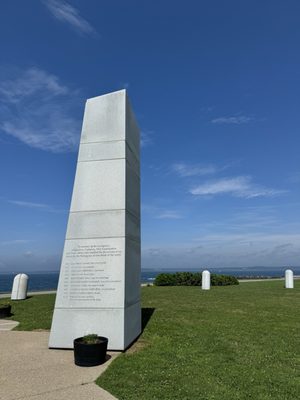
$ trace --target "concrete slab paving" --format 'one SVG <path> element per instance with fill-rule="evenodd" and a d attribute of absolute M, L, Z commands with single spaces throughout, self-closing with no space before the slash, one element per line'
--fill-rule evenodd
<path fill-rule="evenodd" d="M 87 368 L 79 367 L 74 364 L 74 356 L 72 350 L 60 350 L 48 349 L 49 332 L 0 331 L 0 400 L 31 400 L 35 399 L 54 400 L 67 399 L 78 400 L 112 400 L 116 398 L 99 387 L 94 382 L 97 377 L 102 373 L 119 353 L 115 352 L 109 352 L 110 359 L 104 364 L 100 366 Z"/>
<path fill-rule="evenodd" d="M 0 319 L 0 331 L 9 331 L 16 327 L 18 324 L 19 326 L 19 322 L 11 320 Z"/>
<path fill-rule="evenodd" d="M 96 385 L 94 383 L 91 383 L 80 386 L 75 386 L 68 388 L 41 394 L 39 395 L 35 395 L 27 397 L 23 397 L 22 400 L 62 400 L 66 399 L 79 400 L 85 399 L 92 400 L 115 400 L 116 398 L 111 395 L 107 392 L 102 389 L 102 390 Z"/>

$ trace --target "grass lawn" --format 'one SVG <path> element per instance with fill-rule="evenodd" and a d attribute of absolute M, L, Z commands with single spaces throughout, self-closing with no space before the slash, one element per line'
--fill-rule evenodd
<path fill-rule="evenodd" d="M 208 291 L 203 291 L 197 287 L 143 287 L 143 307 L 147 308 L 145 315 L 153 313 L 140 339 L 145 348 L 136 352 L 128 352 L 117 358 L 103 375 L 96 382 L 121 400 L 173 399 L 188 400 L 212 399 L 217 400 L 250 399 L 295 400 L 300 398 L 300 281 L 296 282 L 296 288 L 292 290 L 284 289 L 282 280 L 272 282 L 242 283 L 238 286 L 224 287 L 215 287 Z"/>
<path fill-rule="evenodd" d="M 37 329 L 41 329 L 50 330 L 55 300 L 55 294 L 46 294 L 44 295 L 38 295 L 30 297 L 25 300 L 19 301 L 12 301 L 9 299 L 0 299 L 0 304 L 9 302 L 13 306 L 11 311 L 12 315 L 9 319 L 21 322 L 14 330 L 29 331 Z"/>
<path fill-rule="evenodd" d="M 283 281 L 242 283 L 238 286 L 224 287 L 214 287 L 209 291 L 203 291 L 197 287 L 146 287 L 142 288 L 143 306 L 144 332 L 134 346 L 115 360 L 104 374 L 96 382 L 121 400 L 162 400 L 166 399 L 195 400 L 241 400 L 245 399 L 266 400 L 295 400 L 300 398 L 300 281 L 296 281 L 295 290 L 287 290 L 283 288 Z M 54 295 L 40 295 L 21 302 L 12 302 L 14 315 L 10 318 L 20 321 L 19 330 L 49 329 L 54 302 Z"/>

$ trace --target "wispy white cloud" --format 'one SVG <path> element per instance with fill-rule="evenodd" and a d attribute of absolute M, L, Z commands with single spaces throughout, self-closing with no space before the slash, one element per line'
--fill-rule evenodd
<path fill-rule="evenodd" d="M 251 233 L 231 234 L 227 232 L 223 234 L 201 235 L 192 242 L 186 243 L 178 243 L 171 246 L 167 244 L 157 243 L 152 243 L 150 247 L 144 246 L 142 253 L 143 266 L 147 268 L 162 268 L 179 269 L 197 268 L 201 271 L 201 269 L 214 267 L 225 268 L 233 268 L 250 267 L 256 265 L 274 267 L 279 266 L 298 265 L 300 253 L 300 237 L 299 233 L 291 234 L 264 234 L 256 232 Z M 284 267 L 281 272 L 284 273 Z"/>
<path fill-rule="evenodd" d="M 189 164 L 183 163 L 176 163 L 171 166 L 171 169 L 179 175 L 179 176 L 184 177 L 199 176 L 212 174 L 216 173 L 219 169 L 216 166 L 212 165 Z"/>
<path fill-rule="evenodd" d="M 8 203 L 21 207 L 31 208 L 49 212 L 56 213 L 66 212 L 65 210 L 59 209 L 47 204 L 31 202 L 18 200 L 7 200 Z"/>
<path fill-rule="evenodd" d="M 13 240 L 4 241 L 0 242 L 0 244 L 3 246 L 7 246 L 21 244 L 25 244 L 31 242 L 31 240 L 23 239 L 15 239 Z"/>
<path fill-rule="evenodd" d="M 32 257 L 34 256 L 34 253 L 30 250 L 28 250 L 24 253 L 23 254 L 24 257 L 29 257 L 27 258 Z"/>
<path fill-rule="evenodd" d="M 32 147 L 57 153 L 62 152 L 67 152 L 76 150 L 79 139 L 80 127 L 80 121 L 72 115 L 80 102 L 78 92 L 71 90 L 61 83 L 58 77 L 38 68 L 34 67 L 23 71 L 16 70 L 10 78 L 0 82 L 0 130 L 9 135 Z"/>
<path fill-rule="evenodd" d="M 211 123 L 216 124 L 236 124 L 234 125 L 246 124 L 254 120 L 253 119 L 253 118 L 248 116 L 240 115 L 238 116 L 227 116 L 215 118 L 211 120 Z"/>
<path fill-rule="evenodd" d="M 54 75 L 48 73 L 38 68 L 33 67 L 26 70 L 19 76 L 14 77 L 14 78 L 0 83 L 0 93 L 2 100 L 11 103 L 20 103 L 24 98 L 28 98 L 32 95 L 34 95 L 38 92 L 45 91 L 49 97 L 49 95 L 53 96 L 69 94 L 69 89 L 65 86 L 60 83 L 58 78 Z"/>
<path fill-rule="evenodd" d="M 151 131 L 141 131 L 141 147 L 146 147 L 152 144 L 153 142 L 153 132 Z"/>
<path fill-rule="evenodd" d="M 171 210 L 166 210 L 160 213 L 155 217 L 158 219 L 180 219 L 184 217 L 179 213 L 179 212 Z"/>
<path fill-rule="evenodd" d="M 142 211 L 142 213 L 147 214 L 156 219 L 182 219 L 183 217 L 182 213 L 177 210 L 171 209 L 167 209 L 162 207 L 158 207 L 153 205 L 145 204 L 143 203 L 141 207 Z"/>
<path fill-rule="evenodd" d="M 48 209 L 49 207 L 50 206 L 45 204 L 39 203 L 29 202 L 25 201 L 13 200 L 8 200 L 9 203 L 12 204 L 23 207 L 35 208 L 44 209 Z"/>
<path fill-rule="evenodd" d="M 242 232 L 257 231 L 258 227 L 262 231 L 272 231 L 277 228 L 280 222 L 276 216 L 270 215 L 258 215 L 255 213 L 247 213 L 247 211 L 244 215 L 242 214 L 231 215 L 226 218 L 220 218 L 216 220 L 212 219 L 208 222 L 204 222 L 198 225 L 198 230 L 206 234 L 209 232 Z"/>
<path fill-rule="evenodd" d="M 97 35 L 96 31 L 90 23 L 80 15 L 79 11 L 68 3 L 62 0 L 43 0 L 43 2 L 47 8 L 56 19 L 71 26 L 77 33 L 87 35 Z"/>
<path fill-rule="evenodd" d="M 265 197 L 275 196 L 287 192 L 283 190 L 278 190 L 257 185 L 253 183 L 251 177 L 247 176 L 237 176 L 239 177 L 228 178 L 224 178 L 213 181 L 210 181 L 200 185 L 196 186 L 190 190 L 190 193 L 196 196 L 212 196 L 220 194 L 229 194 L 236 197 L 246 198 Z"/>
<path fill-rule="evenodd" d="M 259 229 L 257 228 L 265 229 L 277 227 L 279 222 L 277 216 L 272 213 L 269 213 L 266 211 L 262 214 L 258 212 L 245 211 L 245 212 L 236 214 L 232 217 L 231 221 L 227 221 L 227 227 L 229 227 L 233 230 L 241 230 L 246 231 L 250 229 Z"/>
<path fill-rule="evenodd" d="M 298 240 L 300 239 L 300 235 L 287 233 L 288 234 L 268 233 L 261 233 L 257 232 L 247 233 L 229 233 L 227 232 L 223 234 L 215 234 L 205 235 L 193 240 L 200 243 L 207 248 L 210 247 L 220 246 L 225 247 L 229 246 L 232 250 L 237 246 L 241 245 L 246 246 L 250 246 L 256 245 L 259 247 L 263 247 L 266 245 L 272 244 L 277 247 L 288 243 L 296 245 L 300 250 Z"/>

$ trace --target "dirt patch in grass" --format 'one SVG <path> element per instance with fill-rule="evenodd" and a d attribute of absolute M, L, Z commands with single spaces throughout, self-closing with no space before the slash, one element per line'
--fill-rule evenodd
<path fill-rule="evenodd" d="M 128 348 L 125 353 L 125 354 L 129 354 L 128 355 L 136 353 L 142 350 L 149 345 L 149 342 L 143 339 L 138 339 L 137 341 L 133 343 L 133 345 Z"/>

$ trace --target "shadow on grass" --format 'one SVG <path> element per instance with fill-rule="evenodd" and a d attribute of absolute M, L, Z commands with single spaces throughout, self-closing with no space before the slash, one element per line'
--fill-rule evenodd
<path fill-rule="evenodd" d="M 151 318 L 155 310 L 155 308 L 149 308 L 145 307 L 147 308 L 142 308 L 142 332 L 143 332 Z"/>

